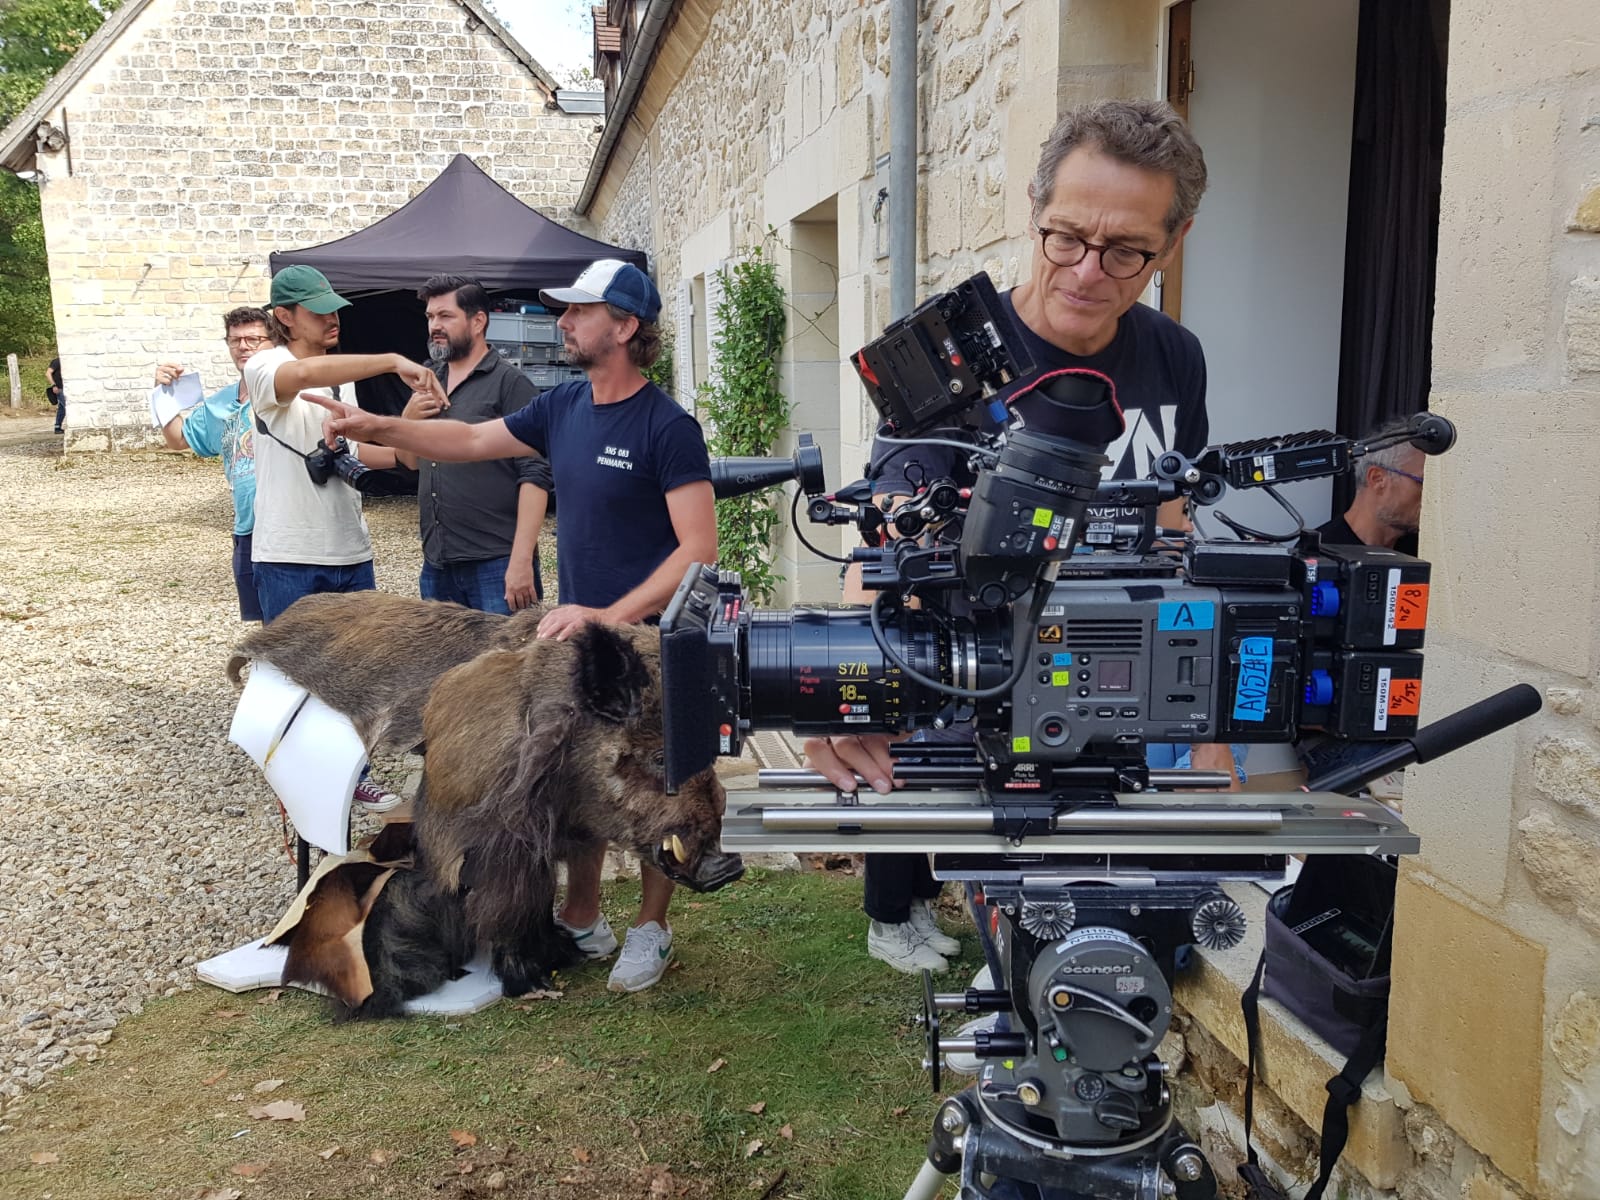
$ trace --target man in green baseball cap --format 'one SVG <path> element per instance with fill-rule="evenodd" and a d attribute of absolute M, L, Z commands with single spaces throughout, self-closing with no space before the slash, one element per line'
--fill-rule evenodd
<path fill-rule="evenodd" d="M 252 555 L 254 575 L 263 622 L 270 623 L 299 598 L 313 594 L 375 590 L 371 543 L 359 491 L 338 473 L 314 480 L 305 460 L 322 441 L 324 412 L 305 396 L 336 397 L 341 387 L 386 373 L 398 374 L 415 391 L 434 392 L 441 386 L 432 370 L 397 354 L 349 355 L 329 353 L 339 342 L 339 312 L 351 303 L 337 293 L 322 272 L 306 265 L 286 266 L 272 280 L 268 309 L 273 346 L 255 354 L 245 366 L 245 380 L 257 417 L 256 459 L 257 499 Z M 396 466 L 396 452 L 385 447 L 359 446 L 335 438 L 331 449 L 344 449 L 370 469 Z M 356 788 L 356 799 L 372 811 L 384 811 L 401 799 L 366 777 Z"/>
<path fill-rule="evenodd" d="M 324 274 L 315 268 L 302 265 L 287 266 L 272 279 L 269 308 L 299 305 L 318 315 L 328 315 L 351 305 L 349 301 L 335 292 Z"/>

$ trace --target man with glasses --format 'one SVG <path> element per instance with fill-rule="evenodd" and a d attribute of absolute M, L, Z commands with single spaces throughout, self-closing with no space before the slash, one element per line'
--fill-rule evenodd
<path fill-rule="evenodd" d="M 205 398 L 204 402 L 174 416 L 160 430 L 165 444 L 173 450 L 189 449 L 201 457 L 219 457 L 232 494 L 235 515 L 233 538 L 233 570 L 242 621 L 262 620 L 251 563 L 256 483 L 251 407 L 244 381 L 244 366 L 256 351 L 271 344 L 266 311 L 253 307 L 239 307 L 224 314 L 225 338 L 228 351 L 239 378 Z M 159 387 L 171 384 L 186 370 L 181 364 L 170 362 L 157 366 L 154 380 Z"/>
<path fill-rule="evenodd" d="M 1426 455 L 1406 441 L 1362 457 L 1356 493 L 1348 510 L 1318 528 L 1324 544 L 1380 546 L 1415 555 Z M 1408 424 L 1402 420 L 1379 429 L 1372 437 L 1388 435 L 1402 431 Z"/>
<path fill-rule="evenodd" d="M 1164 315 L 1137 302 L 1156 274 L 1171 262 L 1191 225 L 1207 182 L 1203 155 L 1184 123 L 1167 104 L 1153 101 L 1104 101 L 1068 111 L 1046 139 L 1029 190 L 1033 249 L 1030 277 L 1001 298 L 1040 374 L 1071 368 L 1096 370 L 1111 378 L 1127 421 L 1126 435 L 1109 449 L 1113 478 L 1145 477 L 1153 458 L 1168 450 L 1195 453 L 1208 442 L 1205 360 L 1196 337 Z M 866 855 L 865 884 L 869 954 L 902 971 L 943 970 L 960 944 L 938 930 L 930 905 L 940 890 L 923 855 Z M 809 762 L 843 791 L 855 791 L 857 773 L 881 794 L 895 787 L 887 740 L 879 736 L 808 740 Z M 960 451 L 921 447 L 894 456 L 874 484 L 879 503 L 886 506 L 939 477 L 973 482 Z M 1228 746 L 1195 745 L 1191 764 L 1198 769 L 1231 770 Z M 855 566 L 846 579 L 845 600 L 870 600 Z M 1182 500 L 1162 507 L 1161 525 L 1183 527 Z M 1001 393 L 1002 399 L 1034 378 L 1026 376 Z M 873 461 L 882 461 L 889 448 L 875 444 Z"/>

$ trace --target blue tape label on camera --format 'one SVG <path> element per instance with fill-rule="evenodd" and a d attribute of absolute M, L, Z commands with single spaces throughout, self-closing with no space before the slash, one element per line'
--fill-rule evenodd
<path fill-rule="evenodd" d="M 1239 671 L 1236 683 L 1232 718 L 1237 721 L 1261 722 L 1266 719 L 1274 653 L 1273 639 L 1269 637 L 1249 637 L 1241 640 L 1239 651 Z"/>
<path fill-rule="evenodd" d="M 1210 630 L 1214 628 L 1214 617 L 1215 605 L 1210 602 L 1183 601 L 1179 602 L 1163 602 L 1158 607 L 1158 631 Z"/>

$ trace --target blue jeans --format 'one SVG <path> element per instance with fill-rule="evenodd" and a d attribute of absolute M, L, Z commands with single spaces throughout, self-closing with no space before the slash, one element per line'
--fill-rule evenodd
<path fill-rule="evenodd" d="M 263 623 L 271 623 L 297 600 L 312 594 L 351 592 L 375 590 L 375 578 L 371 559 L 351 565 L 330 565 L 265 562 L 254 562 L 253 571 Z"/>
<path fill-rule="evenodd" d="M 454 602 L 479 611 L 508 615 L 511 611 L 505 600 L 505 577 L 509 564 L 509 555 L 497 558 L 450 564 L 440 567 L 424 561 L 419 578 L 419 595 L 426 600 Z M 536 598 L 542 599 L 542 581 L 539 562 L 534 558 L 534 585 Z"/>
<path fill-rule="evenodd" d="M 247 533 L 233 535 L 233 547 L 232 566 L 239 602 L 241 619 L 246 622 L 263 620 L 255 581 L 252 560 L 252 550 L 253 534 Z"/>

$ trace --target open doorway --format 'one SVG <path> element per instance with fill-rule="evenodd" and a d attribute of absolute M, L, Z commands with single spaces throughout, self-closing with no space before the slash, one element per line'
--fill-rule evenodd
<path fill-rule="evenodd" d="M 1287 5 L 1274 0 L 1182 0 L 1168 10 L 1164 72 L 1167 95 L 1186 115 L 1207 156 L 1211 184 L 1179 267 L 1164 280 L 1161 305 L 1198 335 L 1207 353 L 1213 442 L 1320 427 L 1357 435 L 1387 417 L 1409 414 L 1427 405 L 1448 0 L 1335 0 Z M 1343 505 L 1326 481 L 1297 485 L 1286 494 L 1312 526 Z M 1228 511 L 1249 524 L 1278 530 L 1287 519 L 1265 495 L 1244 495 L 1228 499 Z"/>

